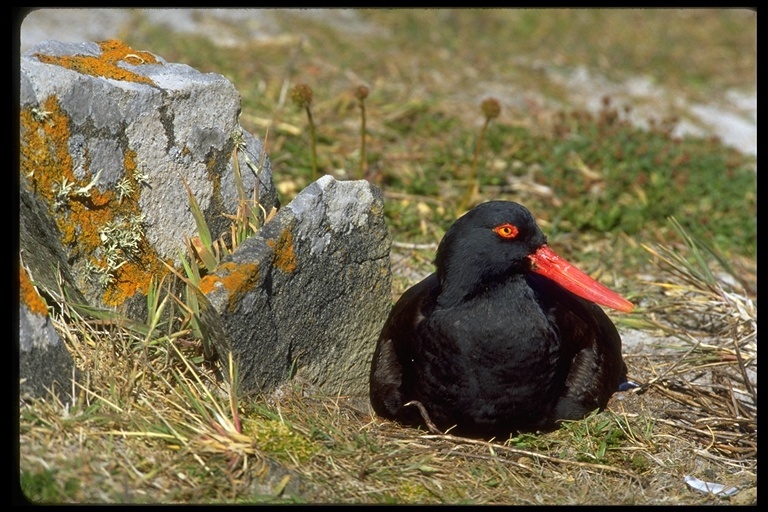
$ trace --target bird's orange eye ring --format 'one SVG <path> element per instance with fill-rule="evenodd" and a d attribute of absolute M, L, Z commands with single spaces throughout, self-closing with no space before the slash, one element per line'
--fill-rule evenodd
<path fill-rule="evenodd" d="M 512 224 L 507 223 L 498 226 L 493 229 L 494 232 L 501 237 L 507 239 L 514 239 L 518 234 L 518 228 Z"/>

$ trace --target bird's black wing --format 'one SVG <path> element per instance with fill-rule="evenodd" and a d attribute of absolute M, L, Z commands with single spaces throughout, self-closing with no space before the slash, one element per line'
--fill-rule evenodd
<path fill-rule="evenodd" d="M 421 417 L 416 407 L 403 407 L 413 399 L 411 380 L 416 372 L 411 366 L 413 359 L 414 336 L 417 331 L 417 325 L 424 319 L 424 310 L 432 307 L 438 286 L 437 275 L 432 274 L 406 291 L 393 307 L 379 337 L 372 361 L 370 380 L 370 398 L 374 411 L 381 416 L 408 424 L 420 424 Z"/>

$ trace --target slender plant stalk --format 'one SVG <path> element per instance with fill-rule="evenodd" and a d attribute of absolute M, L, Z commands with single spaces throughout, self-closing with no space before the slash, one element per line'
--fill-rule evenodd
<path fill-rule="evenodd" d="M 312 181 L 314 182 L 317 178 L 317 169 L 316 138 L 315 126 L 310 106 L 308 105 L 305 107 L 309 123 L 310 135 L 311 152 L 312 166 Z"/>
<path fill-rule="evenodd" d="M 364 179 L 365 175 L 367 162 L 366 155 L 366 118 L 365 99 L 368 95 L 369 91 L 368 87 L 361 85 L 356 89 L 355 94 L 359 101 L 361 112 L 361 128 L 360 132 L 361 140 L 359 171 L 359 179 Z"/>
<path fill-rule="evenodd" d="M 485 119 L 475 146 L 472 164 L 468 180 L 468 186 L 467 191 L 460 205 L 460 211 L 465 211 L 471 207 L 476 200 L 479 192 L 479 180 L 477 176 L 477 167 L 481 148 L 486 132 L 491 120 L 499 116 L 501 107 L 497 99 L 492 98 L 488 98 L 481 103 L 481 110 Z"/>
<path fill-rule="evenodd" d="M 312 181 L 317 180 L 317 167 L 316 144 L 316 132 L 313 118 L 311 108 L 313 93 L 311 88 L 306 84 L 298 84 L 291 89 L 291 99 L 296 105 L 305 110 L 308 118 L 310 133 L 311 154 L 312 162 Z"/>
<path fill-rule="evenodd" d="M 479 185 L 477 177 L 477 165 L 482 144 L 490 119 L 486 118 L 481 130 L 475 146 L 472 163 L 468 179 L 468 189 L 462 204 L 462 210 L 468 208 L 475 201 L 479 191 Z"/>

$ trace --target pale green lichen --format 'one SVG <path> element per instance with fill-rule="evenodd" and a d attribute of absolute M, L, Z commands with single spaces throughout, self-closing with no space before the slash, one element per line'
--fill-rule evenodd
<path fill-rule="evenodd" d="M 103 259 L 106 263 L 106 267 L 100 267 L 90 264 L 88 269 L 97 276 L 97 280 L 101 286 L 105 287 L 114 281 L 117 270 L 130 261 L 138 258 L 140 253 L 140 245 L 144 237 L 144 223 L 145 217 L 143 213 L 116 218 L 108 223 L 98 232 L 102 243 L 101 250 Z"/>

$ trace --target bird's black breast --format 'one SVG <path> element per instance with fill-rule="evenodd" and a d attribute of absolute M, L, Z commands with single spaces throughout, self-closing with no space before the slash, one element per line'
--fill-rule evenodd
<path fill-rule="evenodd" d="M 422 370 L 413 393 L 431 403 L 435 423 L 449 426 L 458 425 L 457 432 L 502 431 L 512 425 L 535 426 L 547 415 L 566 378 L 566 368 L 560 363 L 561 341 L 556 328 L 534 298 L 521 276 L 517 281 L 491 289 L 456 307 L 435 310 L 420 323 L 417 333 L 417 349 L 414 355 L 414 367 Z"/>
<path fill-rule="evenodd" d="M 560 363 L 567 367 L 567 377 L 553 408 L 551 421 L 567 419 L 579 419 L 595 409 L 605 407 L 612 394 L 617 391 L 620 383 L 626 380 L 626 368 L 621 352 L 621 338 L 614 324 L 600 307 L 565 290 L 547 278 L 534 274 L 527 274 L 526 279 L 537 296 L 537 301 L 548 314 L 553 325 L 557 326 L 561 343 Z"/>

